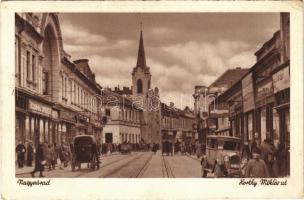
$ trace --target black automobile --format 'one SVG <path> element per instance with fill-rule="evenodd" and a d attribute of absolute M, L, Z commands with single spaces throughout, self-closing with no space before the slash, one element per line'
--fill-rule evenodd
<path fill-rule="evenodd" d="M 99 163 L 98 158 L 99 158 L 96 139 L 93 135 L 79 135 L 75 137 L 74 137 L 73 141 L 71 145 L 72 158 L 71 165 L 72 171 L 74 171 L 76 167 L 81 168 L 81 163 L 88 163 L 87 167 L 93 170 L 97 167 L 99 167 Z"/>

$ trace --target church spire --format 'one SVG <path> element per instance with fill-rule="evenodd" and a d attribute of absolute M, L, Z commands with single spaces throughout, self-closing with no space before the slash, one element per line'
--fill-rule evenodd
<path fill-rule="evenodd" d="M 139 45 L 138 54 L 136 67 L 146 68 L 146 63 L 145 54 L 144 47 L 143 38 L 142 23 L 139 25 L 141 25 L 140 38 Z"/>

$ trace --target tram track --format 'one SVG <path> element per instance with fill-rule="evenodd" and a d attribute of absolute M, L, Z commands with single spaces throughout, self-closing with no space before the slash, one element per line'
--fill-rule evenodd
<path fill-rule="evenodd" d="M 146 160 L 144 164 L 136 173 L 132 174 L 129 178 L 138 178 L 142 177 L 145 172 L 147 169 L 152 158 L 153 158 L 153 154 L 151 154 Z"/>
<path fill-rule="evenodd" d="M 104 175 L 98 176 L 98 178 L 107 178 L 111 176 L 119 171 L 124 168 L 128 166 L 135 161 L 139 159 L 146 154 L 141 154 L 133 158 L 119 166 L 115 168 L 106 174 Z"/>
<path fill-rule="evenodd" d="M 116 163 L 126 160 L 130 159 L 130 157 L 124 157 L 126 158 L 122 158 L 116 159 L 110 162 L 100 166 L 100 168 L 96 170 L 100 170 Z M 91 174 L 91 173 L 95 173 L 97 172 L 95 169 L 94 171 L 84 172 L 76 176 L 74 176 L 75 178 L 80 177 L 84 175 Z M 138 157 L 137 153 L 136 155 L 132 155 L 136 158 L 139 157 L 145 154 L 141 153 L 141 154 L 140 153 Z M 100 178 L 103 176 L 98 176 L 98 178 Z M 132 161 L 134 159 L 133 157 Z M 128 162 L 130 162 L 129 160 Z"/>
<path fill-rule="evenodd" d="M 172 170 L 172 169 L 168 163 L 165 158 L 166 157 L 162 155 L 163 165 L 165 172 L 166 173 L 163 173 L 164 178 L 166 175 L 166 178 L 175 178 L 175 176 Z"/>

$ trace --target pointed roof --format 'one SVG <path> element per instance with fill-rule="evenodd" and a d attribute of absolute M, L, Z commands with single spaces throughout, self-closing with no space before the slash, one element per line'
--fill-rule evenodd
<path fill-rule="evenodd" d="M 142 29 L 140 33 L 140 38 L 139 45 L 138 54 L 136 68 L 139 67 L 144 68 L 148 67 L 146 65 L 145 53 L 144 48 Z"/>

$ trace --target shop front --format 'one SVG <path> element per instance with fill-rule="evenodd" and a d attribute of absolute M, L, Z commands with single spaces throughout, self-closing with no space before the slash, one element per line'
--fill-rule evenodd
<path fill-rule="evenodd" d="M 65 109 L 61 109 L 60 112 L 60 140 L 68 143 L 72 142 L 73 137 L 77 136 L 76 135 L 75 127 L 76 123 L 75 112 L 71 110 Z"/>
<path fill-rule="evenodd" d="M 241 92 L 240 92 L 231 100 L 229 100 L 229 119 L 231 127 L 230 136 L 232 136 L 240 138 L 243 140 L 243 108 Z"/>
<path fill-rule="evenodd" d="M 252 141 L 254 133 L 254 128 L 253 124 L 254 120 L 254 111 L 255 107 L 254 98 L 254 93 L 253 84 L 252 73 L 249 73 L 242 81 L 242 87 L 243 107 L 243 116 L 244 128 L 243 141 L 245 142 Z"/>
<path fill-rule="evenodd" d="M 282 162 L 283 163 L 280 171 L 280 175 L 285 176 L 290 174 L 290 79 L 289 64 L 274 74 L 272 78 L 273 78 L 273 82 L 275 97 L 275 103 L 274 112 L 276 113 L 277 119 L 276 131 L 278 134 L 277 144 L 279 151 L 285 152 L 281 155 L 287 155 L 280 157 L 283 159 Z"/>
<path fill-rule="evenodd" d="M 16 145 L 18 141 L 20 141 L 27 146 L 27 142 L 32 142 L 36 148 L 40 142 L 46 142 L 51 143 L 58 142 L 58 133 L 59 127 L 58 114 L 58 110 L 54 109 L 51 103 L 43 99 L 38 97 L 32 98 L 29 94 L 18 91 L 18 95 L 16 95 L 16 106 L 15 135 Z"/>
<path fill-rule="evenodd" d="M 267 80 L 260 84 L 256 86 L 255 106 L 256 108 L 256 130 L 259 134 L 259 139 L 262 143 L 266 138 L 268 138 L 273 141 L 277 138 L 275 131 L 273 131 L 273 116 L 275 115 L 273 111 L 274 104 L 273 85 L 273 84 L 271 79 L 267 79 Z"/>

